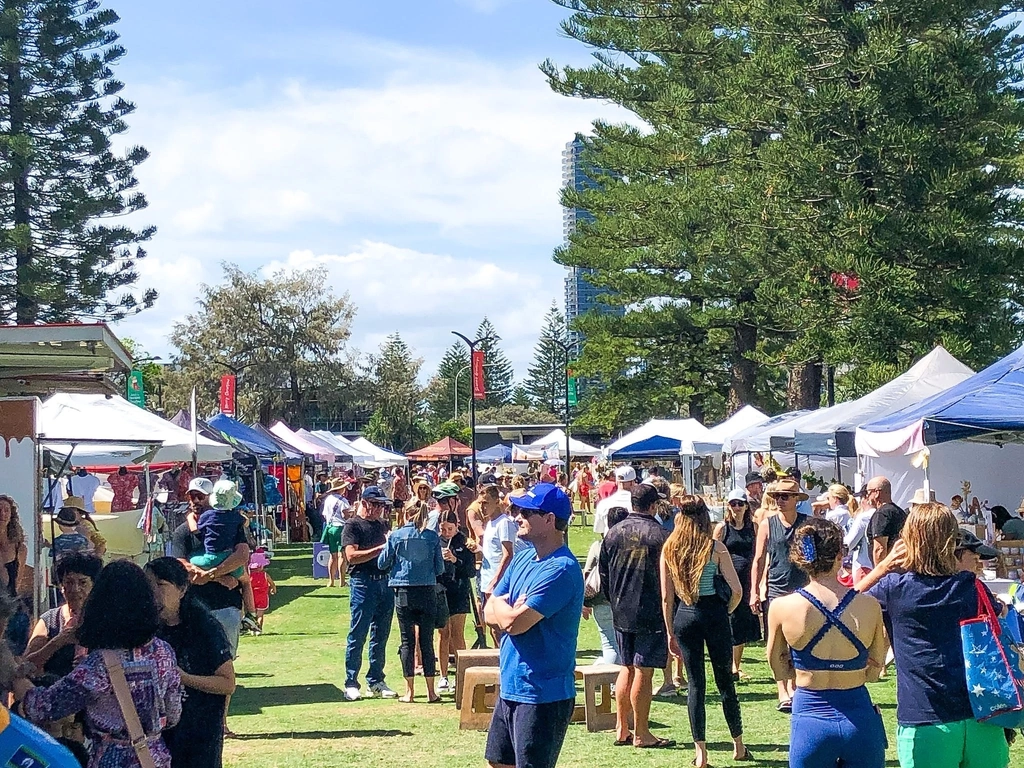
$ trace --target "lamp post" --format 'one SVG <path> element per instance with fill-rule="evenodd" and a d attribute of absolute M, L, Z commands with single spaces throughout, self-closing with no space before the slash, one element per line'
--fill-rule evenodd
<path fill-rule="evenodd" d="M 553 340 L 556 345 L 561 348 L 565 356 L 564 375 L 564 396 L 565 418 L 565 433 L 566 437 L 565 448 L 566 453 L 564 466 L 567 478 L 569 477 L 570 469 L 570 400 L 569 396 L 570 392 L 570 352 L 574 345 L 568 342 L 562 342 L 557 340 Z"/>
<path fill-rule="evenodd" d="M 476 420 L 476 399 L 471 392 L 470 405 L 470 417 L 472 461 L 472 475 L 474 482 L 474 488 L 478 477 L 478 470 L 476 458 L 476 436 L 475 432 Z M 471 365 L 473 354 L 476 350 L 477 345 L 491 340 L 494 337 L 486 336 L 471 340 L 463 334 L 453 330 L 452 333 L 462 339 L 469 347 L 470 353 Z M 456 398 L 457 396 L 457 386 L 456 388 Z"/>

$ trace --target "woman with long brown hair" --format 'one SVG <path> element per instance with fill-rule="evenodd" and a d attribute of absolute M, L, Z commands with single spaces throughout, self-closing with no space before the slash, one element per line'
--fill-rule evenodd
<path fill-rule="evenodd" d="M 696 754 L 693 764 L 699 768 L 707 765 L 706 724 L 706 677 L 704 651 L 706 647 L 734 746 L 733 755 L 734 760 L 750 760 L 750 755 L 742 740 L 742 720 L 732 672 L 732 639 L 729 616 L 742 598 L 742 588 L 726 546 L 714 539 L 708 507 L 699 496 L 683 496 L 673 531 L 663 548 L 661 558 L 662 606 L 663 616 L 670 639 L 670 650 L 673 655 L 682 657 L 689 680 L 688 713 Z M 727 602 L 716 584 L 723 576 L 731 592 Z M 680 601 L 675 609 L 677 595 Z"/>
<path fill-rule="evenodd" d="M 934 502 L 916 505 L 907 517 L 900 539 L 886 558 L 855 586 L 879 601 L 888 627 L 897 668 L 897 752 L 902 768 L 1006 768 L 1010 758 L 1002 727 L 975 720 L 966 681 L 965 660 L 961 641 L 960 622 L 978 615 L 978 589 L 987 589 L 971 572 L 961 571 L 956 557 L 958 521 L 946 506 Z"/>
<path fill-rule="evenodd" d="M 756 531 L 746 492 L 741 489 L 735 489 L 728 494 L 723 522 L 717 524 L 714 531 L 714 538 L 723 543 L 728 551 L 743 589 L 741 602 L 730 615 L 733 647 L 733 658 L 732 673 L 735 681 L 746 677 L 741 668 L 744 648 L 747 643 L 759 641 L 762 636 L 760 619 L 750 608 L 750 573 L 754 555 Z"/>

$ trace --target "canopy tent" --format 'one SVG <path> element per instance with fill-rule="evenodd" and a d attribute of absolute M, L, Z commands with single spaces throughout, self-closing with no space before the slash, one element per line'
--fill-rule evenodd
<path fill-rule="evenodd" d="M 249 427 L 263 438 L 277 446 L 281 456 L 285 456 L 287 464 L 301 463 L 307 459 L 314 460 L 314 456 L 298 448 L 283 440 L 261 424 L 254 423 Z"/>
<path fill-rule="evenodd" d="M 82 442 L 85 452 L 75 449 L 72 462 L 93 465 L 122 465 L 136 462 L 135 457 L 129 462 L 124 450 L 133 444 L 148 445 L 159 443 L 159 447 L 146 457 L 149 463 L 168 463 L 192 461 L 193 434 L 154 414 L 130 403 L 122 397 L 109 395 L 57 393 L 45 401 L 40 412 L 40 431 L 47 448 L 66 455 L 74 444 Z M 233 447 L 199 434 L 196 447 L 199 462 L 219 462 L 232 460 Z M 106 449 L 98 441 L 109 443 Z M 115 443 L 122 444 L 119 451 Z"/>
<path fill-rule="evenodd" d="M 692 443 L 693 447 L 692 453 L 699 455 L 709 455 L 723 452 L 724 445 L 734 436 L 743 431 L 764 423 L 769 417 L 758 409 L 750 405 L 746 405 L 726 420 L 709 429 L 706 438 Z"/>
<path fill-rule="evenodd" d="M 553 446 L 564 450 L 566 445 L 566 435 L 564 430 L 560 429 L 556 429 L 548 434 L 536 440 L 532 441 L 529 445 L 535 447 L 549 447 Z M 571 456 L 579 456 L 588 457 L 601 456 L 602 450 L 589 445 L 570 436 L 569 441 L 569 450 Z"/>
<path fill-rule="evenodd" d="M 683 453 L 693 454 L 693 443 L 707 441 L 709 430 L 693 418 L 680 420 L 654 419 L 615 441 L 605 448 L 605 455 L 618 459 L 665 456 L 677 456 Z"/>
<path fill-rule="evenodd" d="M 490 448 L 483 450 L 477 452 L 477 461 L 483 463 L 507 463 L 512 461 L 512 445 L 499 444 Z"/>
<path fill-rule="evenodd" d="M 407 458 L 401 454 L 389 451 L 374 444 L 362 436 L 349 440 L 341 436 L 336 436 L 346 441 L 357 449 L 372 455 L 379 466 L 407 466 L 409 462 Z"/>
<path fill-rule="evenodd" d="M 269 458 L 281 456 L 297 460 L 303 458 L 301 454 L 292 450 L 282 452 L 282 448 L 264 435 L 229 416 L 221 413 L 212 417 L 207 421 L 207 425 L 221 435 L 223 440 L 228 443 L 237 442 L 247 447 L 252 453 L 263 458 Z"/>
<path fill-rule="evenodd" d="M 856 448 L 859 455 L 878 456 L 889 454 L 907 455 L 919 452 L 926 446 L 957 440 L 967 440 L 1000 444 L 1019 441 L 1024 430 L 1024 346 L 980 372 L 916 404 L 864 424 L 856 430 Z"/>
<path fill-rule="evenodd" d="M 225 438 L 201 419 L 197 418 L 196 423 L 198 433 L 203 436 L 216 441 L 226 443 L 232 447 L 237 456 L 252 456 L 257 454 L 247 446 L 231 437 Z M 191 432 L 191 414 L 184 410 L 180 410 L 177 414 L 168 421 L 173 424 Z"/>
<path fill-rule="evenodd" d="M 333 457 L 330 461 L 356 462 L 356 457 L 362 457 L 361 453 L 350 448 L 337 443 L 335 441 L 322 438 L 303 428 L 294 431 L 296 435 L 313 445 L 319 445 L 325 450 L 333 452 Z"/>
<path fill-rule="evenodd" d="M 852 457 L 856 455 L 855 436 L 858 427 L 909 407 L 968 379 L 974 375 L 973 371 L 940 346 L 922 358 L 903 374 L 860 398 L 818 411 L 813 411 L 792 424 L 794 452 L 803 455 L 834 456 Z"/>
<path fill-rule="evenodd" d="M 471 448 L 449 437 L 445 437 L 433 444 L 407 454 L 408 459 L 414 461 L 437 461 L 441 460 L 448 461 L 459 456 L 470 456 L 473 452 Z"/>
<path fill-rule="evenodd" d="M 723 446 L 723 452 L 731 454 L 750 452 L 767 452 L 772 450 L 771 437 L 781 435 L 792 434 L 792 430 L 787 430 L 787 426 L 796 419 L 806 415 L 810 411 L 802 410 L 780 414 L 739 432 L 726 441 Z"/>
<path fill-rule="evenodd" d="M 315 441 L 309 440 L 292 430 L 284 422 L 279 421 L 270 427 L 269 431 L 275 436 L 289 445 L 312 457 L 317 461 L 335 462 L 335 449 Z"/>
<path fill-rule="evenodd" d="M 376 465 L 371 455 L 354 447 L 347 439 L 324 430 L 314 430 L 310 434 L 319 441 L 331 446 L 336 450 L 336 454 L 362 467 L 375 467 Z M 305 431 L 299 430 L 300 435 Z"/>
<path fill-rule="evenodd" d="M 518 463 L 524 462 L 541 461 L 545 462 L 554 461 L 560 461 L 560 450 L 557 445 L 545 446 L 538 446 L 512 443 L 512 461 Z"/>

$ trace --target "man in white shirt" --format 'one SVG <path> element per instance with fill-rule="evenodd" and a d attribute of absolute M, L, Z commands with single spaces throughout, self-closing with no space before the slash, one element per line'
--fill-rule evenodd
<path fill-rule="evenodd" d="M 615 469 L 615 476 L 618 487 L 617 491 L 597 504 L 595 511 L 594 532 L 603 536 L 608 531 L 608 513 L 612 508 L 621 507 L 632 513 L 632 490 L 636 482 L 636 473 L 631 465 L 623 465 Z"/>

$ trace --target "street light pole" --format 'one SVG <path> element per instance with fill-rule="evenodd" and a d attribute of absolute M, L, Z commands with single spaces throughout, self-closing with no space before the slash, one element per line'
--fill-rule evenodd
<path fill-rule="evenodd" d="M 563 352 L 565 357 L 564 376 L 565 433 L 566 437 L 565 448 L 566 453 L 565 464 L 566 477 L 569 478 L 570 470 L 570 405 L 569 401 L 570 387 L 570 352 L 573 346 L 571 343 L 554 340 L 554 342 Z"/>
<path fill-rule="evenodd" d="M 475 487 L 478 476 L 476 441 L 475 426 L 476 428 L 476 398 L 472 396 L 471 390 L 470 407 L 470 416 L 472 463 L 472 475 Z M 476 350 L 477 345 L 490 340 L 494 337 L 486 336 L 471 340 L 463 334 L 453 330 L 452 333 L 462 339 L 469 346 L 471 365 L 472 365 L 473 354 Z"/>

